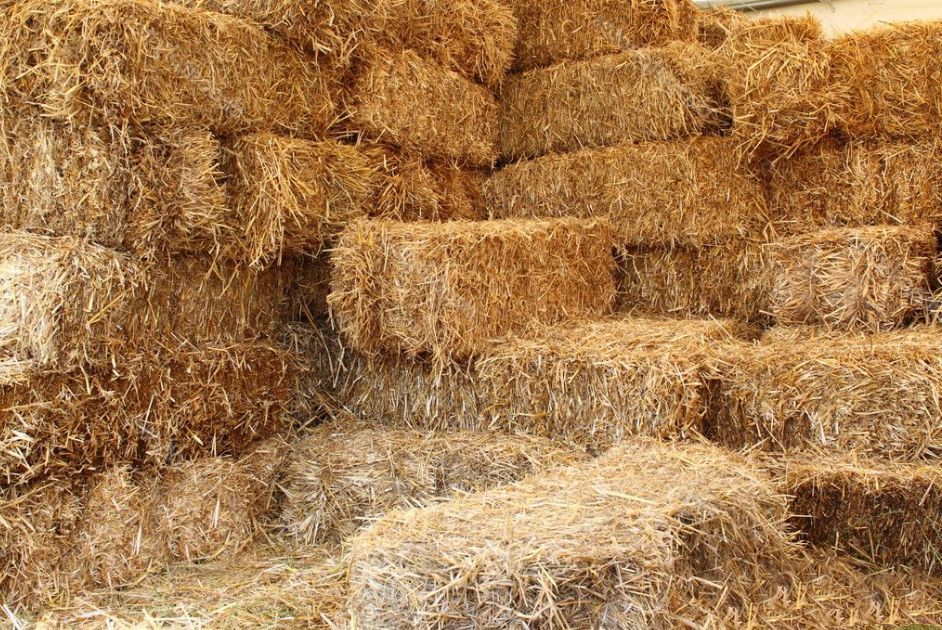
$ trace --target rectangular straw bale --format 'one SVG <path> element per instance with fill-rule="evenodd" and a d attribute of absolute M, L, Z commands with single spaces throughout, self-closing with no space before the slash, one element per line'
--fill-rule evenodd
<path fill-rule="evenodd" d="M 366 215 L 377 176 L 368 155 L 355 147 L 332 141 L 314 142 L 265 133 L 242 136 L 227 143 L 222 169 L 225 174 L 236 225 L 241 228 L 246 260 L 255 265 L 267 265 L 284 257 L 318 253 L 350 220 Z"/>
<path fill-rule="evenodd" d="M 625 249 L 618 257 L 617 290 L 617 310 L 625 313 L 694 317 L 711 316 L 735 318 L 758 323 L 765 319 L 769 306 L 771 280 L 768 275 L 769 263 L 767 245 L 763 239 L 735 240 L 723 245 L 696 247 L 642 247 Z"/>
<path fill-rule="evenodd" d="M 762 183 L 756 174 L 739 165 L 734 145 L 728 138 L 704 137 L 672 142 L 631 144 L 552 155 L 509 165 L 493 174 L 484 185 L 484 199 L 494 218 L 563 217 L 607 217 L 611 223 L 617 247 L 660 246 L 699 246 L 724 242 L 760 232 L 769 222 Z"/>
<path fill-rule="evenodd" d="M 392 50 L 410 49 L 427 59 L 455 72 L 468 79 L 494 89 L 499 87 L 512 62 L 517 38 L 517 21 L 511 6 L 500 0 L 404 0 L 391 8 L 388 22 L 381 41 Z"/>
<path fill-rule="evenodd" d="M 703 51 L 695 44 L 684 44 L 626 52 L 582 61 L 562 63 L 548 68 L 533 70 L 509 77 L 501 91 L 499 145 L 500 156 L 505 160 L 537 157 L 548 153 L 573 151 L 585 148 L 609 146 L 623 143 L 677 139 L 715 129 L 721 125 L 722 112 L 716 99 L 716 87 L 706 69 L 699 66 Z"/>
<path fill-rule="evenodd" d="M 459 626 L 464 627 L 659 627 L 700 626 L 722 619 L 734 626 L 737 612 L 750 601 L 763 598 L 771 584 L 781 580 L 793 547 L 779 525 L 785 506 L 767 478 L 738 459 L 710 446 L 667 446 L 649 440 L 623 444 L 601 458 L 424 509 L 391 512 L 349 544 L 349 609 L 355 622 L 363 627 Z"/>
<path fill-rule="evenodd" d="M 768 183 L 771 212 L 781 221 L 781 229 L 786 232 L 799 233 L 816 227 L 839 226 L 855 227 L 883 224 L 927 223 L 942 228 L 942 142 L 927 138 L 910 142 L 856 141 L 847 143 L 825 142 L 777 163 L 770 169 Z"/>
<path fill-rule="evenodd" d="M 778 466 L 785 492 L 790 496 L 791 522 L 802 538 L 817 546 L 831 547 L 880 567 L 910 566 L 936 575 L 942 574 L 942 531 L 937 526 L 942 518 L 942 466 L 888 463 L 845 456 L 813 457 L 788 457 Z"/>
<path fill-rule="evenodd" d="M 471 167 L 490 167 L 497 157 L 498 107 L 496 99 L 487 89 L 408 50 L 398 52 L 376 49 L 368 53 L 350 88 L 350 127 L 363 132 L 369 140 L 377 141 L 430 158 L 459 161 Z"/>
<path fill-rule="evenodd" d="M 582 60 L 639 48 L 659 46 L 678 40 L 692 41 L 696 38 L 698 9 L 688 0 L 560 0 L 510 0 L 519 22 L 519 35 L 514 66 L 518 72 L 555 64 L 567 60 Z"/>
<path fill-rule="evenodd" d="M 608 314 L 614 297 L 612 243 L 608 224 L 597 220 L 555 219 L 551 220 L 429 223 L 408 223 L 379 220 L 355 222 L 344 232 L 332 257 L 334 270 L 329 301 L 334 318 L 351 346 L 366 353 L 402 351 L 409 355 L 431 354 L 437 359 L 469 357 L 486 349 L 492 339 L 538 324 L 550 324 L 573 318 Z"/>
<path fill-rule="evenodd" d="M 9 18 L 10 33 L 5 34 L 12 56 L 12 89 L 21 101 L 39 104 L 45 113 L 61 120 L 87 119 L 92 109 L 100 120 L 128 120 L 136 124 L 169 127 L 207 127 L 218 133 L 227 134 L 258 130 L 279 130 L 312 136 L 326 129 L 336 116 L 330 90 L 331 81 L 299 51 L 267 34 L 259 25 L 222 14 L 143 0 L 29 0 L 15 5 Z"/>
<path fill-rule="evenodd" d="M 544 439 L 522 436 L 465 431 L 431 432 L 380 427 L 349 421 L 322 425 L 299 443 L 297 453 L 282 482 L 287 496 L 282 516 L 289 536 L 305 544 L 340 542 L 392 509 L 424 506 L 448 500 L 457 493 L 481 491 L 521 479 L 533 473 L 585 460 L 585 452 Z"/>
<path fill-rule="evenodd" d="M 942 377 L 942 360 L 937 352 L 942 335 L 932 327 L 868 334 L 822 335 L 799 331 L 795 335 L 774 336 L 729 358 L 721 372 L 714 426 L 709 431 L 711 437 L 732 448 L 761 446 L 764 450 L 779 451 L 792 449 L 858 453 L 899 460 L 937 459 L 942 453 L 942 400 L 938 390 Z"/>
<path fill-rule="evenodd" d="M 873 332 L 903 326 L 915 321 L 926 320 L 932 295 L 932 281 L 935 276 L 936 238 L 931 227 L 876 226 L 863 228 L 836 228 L 795 236 L 776 243 L 771 248 L 771 312 L 779 324 L 818 324 L 837 329 L 858 329 Z"/>
<path fill-rule="evenodd" d="M 546 437 L 568 439 L 598 453 L 625 439 L 639 435 L 666 438 L 690 437 L 699 433 L 706 413 L 707 391 L 716 355 L 715 348 L 758 337 L 758 331 L 743 323 L 719 320 L 630 319 L 625 318 L 550 328 L 540 333 L 499 343 L 476 364 L 476 372 L 490 404 L 486 411 L 490 429 L 525 432 Z"/>
<path fill-rule="evenodd" d="M 828 43 L 834 82 L 845 86 L 849 91 L 847 105 L 842 112 L 840 129 L 852 136 L 923 137 L 937 136 L 942 123 L 942 72 L 937 61 L 942 55 L 942 21 L 927 22 L 893 23 L 864 31 L 849 33 Z"/>

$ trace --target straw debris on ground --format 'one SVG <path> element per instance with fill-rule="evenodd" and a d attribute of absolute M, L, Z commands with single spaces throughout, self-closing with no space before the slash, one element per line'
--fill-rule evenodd
<path fill-rule="evenodd" d="M 283 518 L 289 535 L 302 544 L 339 543 L 393 509 L 420 507 L 451 499 L 456 494 L 477 492 L 522 479 L 530 474 L 577 462 L 586 456 L 575 449 L 542 438 L 467 431 L 428 432 L 350 422 L 324 424 L 300 442 L 293 463 L 288 467 L 283 483 L 287 497 Z"/>
<path fill-rule="evenodd" d="M 334 319 L 350 345 L 366 354 L 403 352 L 411 356 L 430 354 L 437 359 L 467 357 L 484 350 L 492 339 L 538 324 L 548 324 L 571 318 L 608 314 L 614 294 L 611 232 L 605 222 L 569 219 L 550 220 L 428 223 L 407 223 L 378 220 L 353 222 L 343 234 L 332 256 L 333 274 L 329 301 Z"/>

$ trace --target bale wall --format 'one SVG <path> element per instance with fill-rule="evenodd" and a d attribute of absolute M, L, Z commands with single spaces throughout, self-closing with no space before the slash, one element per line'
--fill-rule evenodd
<path fill-rule="evenodd" d="M 441 359 L 467 357 L 484 350 L 493 338 L 522 330 L 533 324 L 547 324 L 578 317 L 607 314 L 614 295 L 610 230 L 605 222 L 557 219 L 553 220 L 427 223 L 406 223 L 376 220 L 353 223 L 342 236 L 332 258 L 334 270 L 329 301 L 335 319 L 351 346 L 366 353 L 402 351 L 412 356 L 427 353 Z"/>
<path fill-rule="evenodd" d="M 757 174 L 740 167 L 733 142 L 726 138 L 704 137 L 670 142 L 633 144 L 547 156 L 510 165 L 493 174 L 484 185 L 484 199 L 494 218 L 565 217 L 608 217 L 618 247 L 697 246 L 719 243 L 760 233 L 769 221 L 763 186 Z"/>
<path fill-rule="evenodd" d="M 393 52 L 377 49 L 368 54 L 350 88 L 350 126 L 369 138 L 429 158 L 459 161 L 473 167 L 489 167 L 496 158 L 498 106 L 495 98 L 488 90 L 451 71 L 423 59 L 412 51 Z"/>
<path fill-rule="evenodd" d="M 424 506 L 448 500 L 457 493 L 481 491 L 521 479 L 533 473 L 576 462 L 585 457 L 579 451 L 544 439 L 469 431 L 429 432 L 372 426 L 358 423 L 343 422 L 324 425 L 299 443 L 297 457 L 288 468 L 283 482 L 287 496 L 283 518 L 290 536 L 305 544 L 332 542 L 338 543 L 393 509 Z"/>
<path fill-rule="evenodd" d="M 551 328 L 536 335 L 498 343 L 475 367 L 488 401 L 486 428 L 524 432 L 551 438 L 570 440 L 597 454 L 628 437 L 645 436 L 673 439 L 699 435 L 707 412 L 708 393 L 718 346 L 738 346 L 737 341 L 757 337 L 759 332 L 744 324 L 718 320 L 678 320 L 620 319 Z"/>
<path fill-rule="evenodd" d="M 722 618 L 733 624 L 739 606 L 762 595 L 763 586 L 779 580 L 793 549 L 779 526 L 785 506 L 766 478 L 736 459 L 708 446 L 671 447 L 644 441 L 621 446 L 599 459 L 425 509 L 393 512 L 356 538 L 349 545 L 350 612 L 357 624 L 370 627 L 452 624 L 474 626 L 557 625 L 569 627 L 631 627 L 703 622 Z"/>
<path fill-rule="evenodd" d="M 937 244 L 935 235 L 930 227 L 878 226 L 877 227 L 829 229 L 783 240 L 771 246 L 771 312 L 779 324 L 816 324 L 838 329 L 858 329 L 874 332 L 898 327 L 927 318 L 932 292 Z"/>
<path fill-rule="evenodd" d="M 692 40 L 696 38 L 698 9 L 688 0 L 631 0 L 627 2 L 616 0 L 513 0 L 511 4 L 519 20 L 519 37 L 517 45 L 514 66 L 517 72 L 552 65 L 565 60 L 579 60 L 617 53 L 632 49 L 663 45 L 676 40 Z"/>
<path fill-rule="evenodd" d="M 550 153 L 574 151 L 583 148 L 609 146 L 621 143 L 677 139 L 720 127 L 722 115 L 716 97 L 716 87 L 705 68 L 698 66 L 703 52 L 692 44 L 645 49 L 601 57 L 585 61 L 563 63 L 552 67 L 525 72 L 508 78 L 501 92 L 499 152 L 503 160 L 530 158 Z"/>
<path fill-rule="evenodd" d="M 819 450 L 831 453 L 852 452 L 901 460 L 937 459 L 942 451 L 942 410 L 938 388 L 942 366 L 937 351 L 940 335 L 934 328 L 929 327 L 912 330 L 880 333 L 876 335 L 853 334 L 834 337 L 798 329 L 794 334 L 773 337 L 730 357 L 720 375 L 721 381 L 714 425 L 708 430 L 712 437 L 731 448 L 758 447 L 767 450 Z"/>

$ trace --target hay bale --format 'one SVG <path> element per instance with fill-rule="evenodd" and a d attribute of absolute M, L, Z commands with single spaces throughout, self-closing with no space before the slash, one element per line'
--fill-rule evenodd
<path fill-rule="evenodd" d="M 677 139 L 715 129 L 721 125 L 722 114 L 715 98 L 715 86 L 705 69 L 693 70 L 703 53 L 695 44 L 638 50 L 534 70 L 509 77 L 501 91 L 499 143 L 499 153 L 503 160 L 530 158 L 554 152 L 558 153 L 625 143 Z"/>
<path fill-rule="evenodd" d="M 517 20 L 510 6 L 498 0 L 404 0 L 391 9 L 389 20 L 381 40 L 388 48 L 395 50 L 410 49 L 427 59 L 457 73 L 470 80 L 481 83 L 492 89 L 498 88 L 512 62 L 517 35 Z"/>
<path fill-rule="evenodd" d="M 222 135 L 257 130 L 279 130 L 303 135 L 324 132 L 335 116 L 328 79 L 297 50 L 271 37 L 255 24 L 217 13 L 140 0 L 28 0 L 13 7 L 5 37 L 11 56 L 7 81 L 20 101 L 39 104 L 46 114 L 61 120 L 87 120 L 93 112 L 98 120 L 128 120 L 136 124 L 169 127 L 207 127 Z"/>
<path fill-rule="evenodd" d="M 334 272 L 329 300 L 332 313 L 351 346 L 366 353 L 402 351 L 413 356 L 427 352 L 437 358 L 470 356 L 485 349 L 492 338 L 520 331 L 534 324 L 547 324 L 578 317 L 607 314 L 614 295 L 610 230 L 604 222 L 569 219 L 552 220 L 430 223 L 406 223 L 381 220 L 355 222 L 344 232 L 332 257 Z"/>
<path fill-rule="evenodd" d="M 585 457 L 575 449 L 559 446 L 545 439 L 467 431 L 433 432 L 377 427 L 355 422 L 325 424 L 299 443 L 295 459 L 282 482 L 286 489 L 287 501 L 282 517 L 289 535 L 302 544 L 339 543 L 390 510 L 430 505 L 447 500 L 457 493 L 477 492 L 518 480 L 534 472 L 573 463 Z"/>
<path fill-rule="evenodd" d="M 727 138 L 705 137 L 671 142 L 632 144 L 553 155 L 509 165 L 492 175 L 484 185 L 484 199 L 494 218 L 575 217 L 607 217 L 612 226 L 617 247 L 696 246 L 719 243 L 760 233 L 769 222 L 762 184 L 756 174 L 739 167 L 734 144 Z"/>
<path fill-rule="evenodd" d="M 775 451 L 790 449 L 811 450 L 817 448 L 833 452 L 852 452 L 906 461 L 938 458 L 942 452 L 942 406 L 938 390 L 942 369 L 938 349 L 940 333 L 931 327 L 875 334 L 821 335 L 798 330 L 798 334 L 770 338 L 729 358 L 721 371 L 715 418 L 708 434 L 731 448 L 754 447 Z"/>
<path fill-rule="evenodd" d="M 745 324 L 716 320 L 614 319 L 550 328 L 537 334 L 501 342 L 477 362 L 476 372 L 489 404 L 484 427 L 556 438 L 566 438 L 598 454 L 626 438 L 640 435 L 667 438 L 687 438 L 699 433 L 708 410 L 705 402 L 718 346 L 737 345 L 736 341 L 758 337 L 758 332 Z"/>
<path fill-rule="evenodd" d="M 846 87 L 849 93 L 847 105 L 842 111 L 840 129 L 853 137 L 879 136 L 920 138 L 937 136 L 942 120 L 942 71 L 935 61 L 942 55 L 942 21 L 891 24 L 838 37 L 828 44 L 834 82 Z"/>
<path fill-rule="evenodd" d="M 727 39 L 733 30 L 741 28 L 746 25 L 747 17 L 741 12 L 726 6 L 705 7 L 697 12 L 697 41 L 709 49 L 719 48 Z"/>
<path fill-rule="evenodd" d="M 727 317 L 759 323 L 766 319 L 769 306 L 771 283 L 766 237 L 747 240 L 734 240 L 726 244 L 697 247 L 640 247 L 626 249 L 619 254 L 617 280 L 617 311 L 625 313 L 663 315 L 679 317 L 699 317 L 708 316 Z"/>
<path fill-rule="evenodd" d="M 329 255 L 324 252 L 313 258 L 308 258 L 301 261 L 294 285 L 290 288 L 291 294 L 291 313 L 298 319 L 312 323 L 329 318 L 328 300 L 332 272 Z"/>
<path fill-rule="evenodd" d="M 511 3 L 519 21 L 519 35 L 514 66 L 518 72 L 555 64 L 567 60 L 581 60 L 641 48 L 659 46 L 678 40 L 692 41 L 696 38 L 698 9 L 688 0 L 575 0 L 512 0 Z"/>
<path fill-rule="evenodd" d="M 842 228 L 825 230 L 785 239 L 771 247 L 771 312 L 779 324 L 818 324 L 841 329 L 860 329 L 873 332 L 899 327 L 927 317 L 932 294 L 930 283 L 935 276 L 936 238 L 931 227 L 879 226 L 863 228 Z"/>
<path fill-rule="evenodd" d="M 245 256 L 253 265 L 264 266 L 285 256 L 316 254 L 351 220 L 366 215 L 376 176 L 368 156 L 354 147 L 334 142 L 312 142 L 265 133 L 239 137 L 227 143 L 223 166 L 236 224 L 241 228 L 246 250 Z"/>
<path fill-rule="evenodd" d="M 793 547 L 779 527 L 785 505 L 764 476 L 739 460 L 707 445 L 675 447 L 644 441 L 622 445 L 601 458 L 430 508 L 392 512 L 349 544 L 350 610 L 356 623 L 368 627 L 403 627 L 446 624 L 497 627 L 557 625 L 564 627 L 632 627 L 692 625 L 725 619 L 732 622 L 738 609 L 780 581 Z"/>
<path fill-rule="evenodd" d="M 799 233 L 818 227 L 840 226 L 855 227 L 884 224 L 931 224 L 937 227 L 942 226 L 942 143 L 931 139 L 911 143 L 862 141 L 843 143 L 825 142 L 777 163 L 770 169 L 768 178 L 769 204 L 772 212 L 780 221 L 780 231 Z"/>
<path fill-rule="evenodd" d="M 790 499 L 791 522 L 803 539 L 817 546 L 829 546 L 879 567 L 909 566 L 937 575 L 942 572 L 939 560 L 942 551 L 942 534 L 936 526 L 942 516 L 942 467 L 861 461 L 847 456 L 814 457 L 800 456 L 786 459 L 774 466 Z"/>
<path fill-rule="evenodd" d="M 425 157 L 443 160 L 456 160 L 473 167 L 490 167 L 496 158 L 498 107 L 495 97 L 486 89 L 451 71 L 423 59 L 412 51 L 390 52 L 378 48 L 367 55 L 350 88 L 350 126 L 360 131 L 370 140 L 382 142 Z"/>

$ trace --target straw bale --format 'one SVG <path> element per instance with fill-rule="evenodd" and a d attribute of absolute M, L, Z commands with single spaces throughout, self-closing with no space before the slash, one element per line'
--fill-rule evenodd
<path fill-rule="evenodd" d="M 874 332 L 902 326 L 927 317 L 929 304 L 932 297 L 931 282 L 935 275 L 936 237 L 931 227 L 878 226 L 863 228 L 840 228 L 824 230 L 786 239 L 771 247 L 771 312 L 779 324 L 818 324 L 841 329 L 859 329 Z"/>
<path fill-rule="evenodd" d="M 767 246 L 763 240 L 739 240 L 717 246 L 691 247 L 629 248 L 620 253 L 618 260 L 617 294 L 617 308 L 619 312 L 690 317 L 706 316 L 729 317 L 759 323 L 765 320 L 768 311 L 771 286 Z"/>
<path fill-rule="evenodd" d="M 61 120 L 86 120 L 93 110 L 99 120 L 128 120 L 136 124 L 169 127 L 207 127 L 220 134 L 273 129 L 307 135 L 325 130 L 335 116 L 330 90 L 332 82 L 300 52 L 268 35 L 258 25 L 218 13 L 141 0 L 28 0 L 13 6 L 5 39 L 12 55 L 7 81 L 20 101 L 39 104 L 46 114 Z"/>
<path fill-rule="evenodd" d="M 451 71 L 423 59 L 413 51 L 393 52 L 377 49 L 368 53 L 350 88 L 350 126 L 362 132 L 369 140 L 381 142 L 429 158 L 459 161 L 471 167 L 489 167 L 495 161 L 499 107 L 495 98 L 485 87 L 476 84 Z"/>
<path fill-rule="evenodd" d="M 937 136 L 942 123 L 942 72 L 937 61 L 942 55 L 942 21 L 927 22 L 895 23 L 864 31 L 849 33 L 829 42 L 828 48 L 830 55 L 834 82 L 845 86 L 849 91 L 847 105 L 841 113 L 841 130 L 853 136 L 873 136 L 904 137 Z"/>
<path fill-rule="evenodd" d="M 718 320 L 635 319 L 594 321 L 549 328 L 539 333 L 498 343 L 475 367 L 489 403 L 485 428 L 524 432 L 551 438 L 565 438 L 599 453 L 624 439 L 640 435 L 667 438 L 690 437 L 700 432 L 706 412 L 707 392 L 717 346 L 734 345 L 737 341 L 758 337 L 758 331 L 743 323 Z"/>
<path fill-rule="evenodd" d="M 499 0 L 405 0 L 392 8 L 384 35 L 381 39 L 386 46 L 393 50 L 410 49 L 427 59 L 459 74 L 464 77 L 493 89 L 499 87 L 512 62 L 517 35 L 517 20 L 511 7 Z"/>
<path fill-rule="evenodd" d="M 104 590 L 80 594 L 64 606 L 45 611 L 36 625 L 44 630 L 106 627 L 121 630 L 133 630 L 165 628 L 169 625 L 191 628 L 212 628 L 231 629 L 255 627 L 280 628 L 300 627 L 329 628 L 331 620 L 341 620 L 344 582 L 339 560 L 321 549 L 310 549 L 301 554 L 286 554 L 281 548 L 248 550 L 239 556 L 200 564 L 181 563 L 173 566 L 168 572 L 150 577 L 138 585 L 120 591 Z"/>
<path fill-rule="evenodd" d="M 511 0 L 519 22 L 519 35 L 514 66 L 517 72 L 552 65 L 565 60 L 581 60 L 634 49 L 663 45 L 676 40 L 693 41 L 697 35 L 698 9 L 688 0 L 549 0 Z"/>
<path fill-rule="evenodd" d="M 407 221 L 431 220 L 438 221 L 461 219 L 474 220 L 484 220 L 487 216 L 482 188 L 486 177 L 484 170 L 463 168 L 460 163 L 449 161 L 430 161 L 377 145 L 368 148 L 380 177 L 378 189 L 375 193 L 374 210 L 370 216 Z"/>
<path fill-rule="evenodd" d="M 903 461 L 938 458 L 942 452 L 942 405 L 938 388 L 942 374 L 942 366 L 937 349 L 942 335 L 931 326 L 916 329 L 869 334 L 809 334 L 802 330 L 793 335 L 775 335 L 730 357 L 721 370 L 714 423 L 709 429 L 710 436 L 733 448 L 757 446 L 770 451 L 823 449 L 829 452 L 854 452 Z"/>
<path fill-rule="evenodd" d="M 356 148 L 333 141 L 315 142 L 263 133 L 243 136 L 227 143 L 223 167 L 236 223 L 242 229 L 247 261 L 258 266 L 264 266 L 285 256 L 316 255 L 351 219 L 366 216 L 376 175 L 367 155 Z"/>
<path fill-rule="evenodd" d="M 436 358 L 467 357 L 485 349 L 491 339 L 538 324 L 549 324 L 567 319 L 609 313 L 614 295 L 613 263 L 609 228 L 604 222 L 569 219 L 550 220 L 428 223 L 406 223 L 381 220 L 355 222 L 344 232 L 332 257 L 334 269 L 329 300 L 332 313 L 351 346 L 366 353 L 402 351 L 413 356 L 429 352 Z"/>
<path fill-rule="evenodd" d="M 742 605 L 781 583 L 792 546 L 780 527 L 785 505 L 764 476 L 738 459 L 708 445 L 673 446 L 643 440 L 622 445 L 601 458 L 430 508 L 392 512 L 351 541 L 349 558 L 350 608 L 354 621 L 365 627 L 461 626 L 490 627 L 541 626 L 564 627 L 678 627 L 730 622 Z"/>
<path fill-rule="evenodd" d="M 424 506 L 447 500 L 457 493 L 481 491 L 520 479 L 534 472 L 579 461 L 585 454 L 545 439 L 471 431 L 430 432 L 373 426 L 357 422 L 340 422 L 321 426 L 298 444 L 297 454 L 282 483 L 286 486 L 287 502 L 282 516 L 289 535 L 302 544 L 341 542 L 392 509 Z"/>
<path fill-rule="evenodd" d="M 929 223 L 942 228 L 942 143 L 931 139 L 911 143 L 862 141 L 843 143 L 825 142 L 777 163 L 769 172 L 768 185 L 771 212 L 781 221 L 781 230 L 798 234 L 814 227 L 840 226 L 856 227 L 883 224 Z"/>
<path fill-rule="evenodd" d="M 741 12 L 726 6 L 716 6 L 701 9 L 697 14 L 697 23 L 698 31 L 697 40 L 706 47 L 710 49 L 719 48 L 727 39 L 732 31 L 741 28 L 746 25 L 747 17 Z"/>
<path fill-rule="evenodd" d="M 879 567 L 909 566 L 937 575 L 942 574 L 939 560 L 942 555 L 942 533 L 937 526 L 942 518 L 942 470 L 939 466 L 888 463 L 845 456 L 816 456 L 791 457 L 773 465 L 790 499 L 791 522 L 803 538 L 814 545 L 831 547 Z"/>
<path fill-rule="evenodd" d="M 600 57 L 586 61 L 569 62 L 508 77 L 501 92 L 499 151 L 504 160 L 529 158 L 555 152 L 562 153 L 586 148 L 616 145 L 621 143 L 676 139 L 716 129 L 722 124 L 715 83 L 705 68 L 700 68 L 703 51 L 695 44 L 674 44 L 661 48 L 651 48 Z"/>
<path fill-rule="evenodd" d="M 331 275 L 330 256 L 325 252 L 315 257 L 304 259 L 298 266 L 295 283 L 291 288 L 291 310 L 296 319 L 300 319 L 312 323 L 329 317 L 328 303 Z"/>
<path fill-rule="evenodd" d="M 552 155 L 510 165 L 492 175 L 484 185 L 485 202 L 495 218 L 560 217 L 607 217 L 611 223 L 618 247 L 659 246 L 699 246 L 724 242 L 761 232 L 768 223 L 763 187 L 757 175 L 739 167 L 734 145 L 728 138 L 705 137 L 679 141 L 635 144 Z"/>
<path fill-rule="evenodd" d="M 831 81 L 829 52 L 821 34 L 820 24 L 810 14 L 805 16 L 743 21 L 731 30 L 723 44 L 712 54 L 718 72 L 725 77 L 725 97 L 732 111 L 733 121 L 733 136 L 740 144 L 743 155 L 750 157 L 769 155 L 775 157 L 792 154 L 801 147 L 815 144 L 837 126 L 846 98 L 845 85 Z"/>

